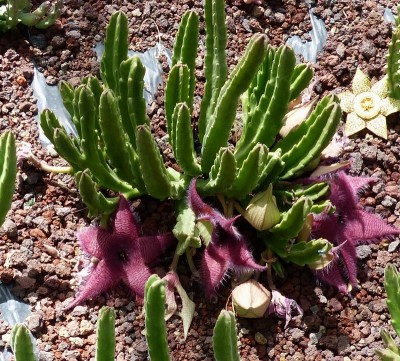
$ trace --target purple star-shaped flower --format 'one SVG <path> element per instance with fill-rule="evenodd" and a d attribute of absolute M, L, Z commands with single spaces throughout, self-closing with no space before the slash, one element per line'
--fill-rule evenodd
<path fill-rule="evenodd" d="M 211 240 L 204 252 L 201 263 L 201 275 L 205 288 L 205 292 L 207 296 L 211 296 L 224 278 L 228 270 L 232 269 L 236 272 L 251 270 L 255 270 L 262 271 L 266 269 L 255 262 L 250 252 L 247 247 L 244 237 L 238 232 L 233 223 L 239 216 L 229 219 L 225 217 L 219 212 L 202 201 L 196 190 L 196 182 L 194 179 L 189 186 L 188 201 L 198 220 L 204 220 L 208 221 L 212 224 L 213 228 L 211 236 Z"/>
<path fill-rule="evenodd" d="M 400 234 L 400 230 L 393 227 L 384 222 L 379 216 L 369 213 L 361 208 L 358 202 L 358 191 L 376 179 L 369 177 L 353 177 L 349 176 L 343 172 L 338 172 L 331 177 L 330 182 L 330 194 L 329 198 L 336 209 L 333 214 L 325 213 L 315 216 L 312 228 L 312 233 L 315 238 L 324 238 L 330 241 L 335 247 L 335 259 L 326 267 L 320 270 L 315 271 L 317 276 L 320 280 L 337 288 L 342 292 L 347 294 L 352 286 L 357 285 L 357 263 L 356 246 L 361 243 L 375 242 L 384 237 L 388 237 Z"/>
<path fill-rule="evenodd" d="M 77 234 L 80 246 L 84 252 L 96 258 L 96 262 L 84 285 L 73 302 L 66 307 L 69 309 L 116 286 L 121 281 L 127 285 L 137 295 L 143 298 L 145 283 L 152 273 L 149 265 L 155 260 L 168 248 L 173 244 L 175 239 L 172 234 L 163 234 L 155 236 L 139 236 L 139 227 L 131 211 L 129 203 L 124 197 L 120 196 L 118 208 L 114 216 L 113 223 L 110 230 L 97 227 L 89 227 Z"/>

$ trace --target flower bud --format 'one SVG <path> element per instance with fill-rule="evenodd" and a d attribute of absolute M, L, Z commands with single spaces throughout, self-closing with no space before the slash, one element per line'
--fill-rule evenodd
<path fill-rule="evenodd" d="M 244 217 L 253 227 L 260 231 L 266 230 L 271 228 L 275 225 L 280 222 L 280 212 L 276 204 L 276 200 L 272 193 L 272 184 L 270 184 L 266 191 L 260 193 L 255 195 L 250 202 L 246 209 Z"/>
<path fill-rule="evenodd" d="M 280 130 L 280 135 L 285 138 L 289 132 L 296 128 L 304 121 L 309 117 L 317 100 L 317 97 L 311 101 L 303 105 L 296 106 L 289 112 L 288 112 L 283 121 L 284 123 Z"/>
<path fill-rule="evenodd" d="M 260 318 L 264 315 L 270 304 L 271 300 L 271 292 L 258 282 L 253 279 L 251 279 L 235 287 L 232 292 L 232 300 L 234 308 L 237 313 L 239 317 L 252 318 Z"/>

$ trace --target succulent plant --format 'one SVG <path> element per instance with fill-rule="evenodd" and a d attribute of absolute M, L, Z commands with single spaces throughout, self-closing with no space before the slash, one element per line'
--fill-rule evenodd
<path fill-rule="evenodd" d="M 400 100 L 388 96 L 388 77 L 386 76 L 372 86 L 370 80 L 358 67 L 352 83 L 352 92 L 347 91 L 339 94 L 340 104 L 343 110 L 348 113 L 345 128 L 345 134 L 348 136 L 355 134 L 366 128 L 375 134 L 387 140 L 387 133 L 386 116 L 391 114 L 400 110 Z"/>
<path fill-rule="evenodd" d="M 83 84 L 74 89 L 64 81 L 60 86 L 66 108 L 70 112 L 80 137 L 72 140 L 48 109 L 41 114 L 42 128 L 57 150 L 71 165 L 71 173 L 76 174 L 79 189 L 92 214 L 110 213 L 111 204 L 98 191 L 99 187 L 123 193 L 128 198 L 145 194 L 161 199 L 169 198 L 182 199 L 191 177 L 203 175 L 198 184 L 199 192 L 211 195 L 219 193 L 231 198 L 242 199 L 255 190 L 279 178 L 287 178 L 300 173 L 327 145 L 335 130 L 340 118 L 340 109 L 334 97 L 327 97 L 311 115 L 309 120 L 288 139 L 277 143 L 278 135 L 290 102 L 306 87 L 312 76 L 312 69 L 302 64 L 296 66 L 294 52 L 286 47 L 275 49 L 266 45 L 266 38 L 259 34 L 254 36 L 247 47 L 246 52 L 227 79 L 226 42 L 226 31 L 223 0 L 206 0 L 205 5 L 206 39 L 205 75 L 206 83 L 198 124 L 198 135 L 192 132 L 192 114 L 195 84 L 194 74 L 199 24 L 198 14 L 191 12 L 184 13 L 175 44 L 172 66 L 165 89 L 165 113 L 170 144 L 182 173 L 165 166 L 159 150 L 150 130 L 143 93 L 144 68 L 138 57 L 127 58 L 127 20 L 125 14 L 117 13 L 112 16 L 107 31 L 104 54 L 101 63 L 101 82 L 94 78 L 85 79 Z M 233 151 L 229 145 L 230 133 L 237 114 L 237 106 L 242 95 L 243 111 L 243 135 Z M 202 142 L 199 154 L 194 146 L 196 137 Z M 293 140 L 299 145 L 292 150 Z M 299 158 L 300 153 L 308 156 Z"/>
<path fill-rule="evenodd" d="M 387 295 L 387 304 L 391 317 L 391 323 L 397 335 L 400 337 L 400 314 L 398 305 L 400 301 L 400 276 L 398 271 L 394 265 L 388 264 L 385 269 L 384 280 L 385 288 Z M 400 348 L 396 344 L 393 338 L 388 331 L 381 329 L 381 336 L 386 347 L 386 349 L 379 349 L 375 351 L 382 361 L 400 361 Z"/>
<path fill-rule="evenodd" d="M 285 45 L 276 49 L 266 44 L 266 38 L 260 34 L 255 35 L 250 41 L 243 56 L 229 76 L 226 55 L 227 33 L 223 0 L 206 0 L 204 6 L 206 38 L 205 73 L 206 82 L 198 120 L 198 132 L 193 132 L 192 115 L 195 85 L 195 65 L 199 32 L 199 16 L 191 11 L 184 14 L 178 31 L 173 53 L 172 65 L 165 89 L 165 115 L 169 142 L 180 170 L 165 166 L 156 142 L 151 132 L 151 123 L 146 113 L 146 106 L 143 96 L 143 78 L 145 70 L 138 57 L 128 58 L 128 20 L 121 11 L 112 15 L 107 30 L 104 55 L 101 61 L 101 81 L 95 78 L 87 78 L 75 89 L 65 82 L 60 83 L 61 94 L 77 130 L 78 138 L 70 138 L 51 111 L 45 110 L 41 115 L 41 126 L 59 154 L 69 162 L 83 200 L 88 206 L 91 215 L 111 215 L 116 206 L 116 198 L 107 198 L 101 189 L 108 189 L 130 198 L 146 194 L 162 200 L 168 198 L 179 199 L 178 222 L 174 232 L 178 239 L 177 257 L 195 247 L 201 246 L 200 222 L 196 222 L 196 216 L 184 201 L 186 191 L 192 177 L 198 177 L 196 187 L 201 196 L 218 196 L 222 204 L 224 217 L 231 220 L 235 207 L 246 209 L 250 201 L 249 196 L 270 189 L 277 198 L 276 218 L 268 222 L 274 237 L 264 242 L 279 255 L 303 265 L 323 257 L 330 248 L 327 241 L 311 241 L 295 245 L 291 257 L 286 244 L 301 231 L 308 213 L 323 210 L 327 204 L 322 198 L 329 188 L 325 182 L 310 186 L 287 186 L 288 181 L 308 171 L 317 165 L 322 151 L 329 143 L 341 118 L 341 109 L 335 96 L 324 97 L 307 118 L 283 137 L 279 133 L 284 124 L 289 105 L 307 86 L 313 75 L 312 69 L 304 64 L 296 64 L 294 52 Z M 241 127 L 243 132 L 236 144 L 232 144 L 231 132 L 235 125 L 239 101 L 242 105 Z M 258 219 L 251 210 L 251 219 Z M 264 206 L 258 212 L 268 212 Z M 194 146 L 198 139 L 200 148 Z"/>
<path fill-rule="evenodd" d="M 5 219 L 8 211 L 10 208 L 15 187 L 15 182 L 17 169 L 17 163 L 15 141 L 15 136 L 11 132 L 7 131 L 7 132 L 0 136 L 0 227 Z"/>
<path fill-rule="evenodd" d="M 31 27 L 33 26 L 40 29 L 44 29 L 54 24 L 60 14 L 63 1 L 61 0 L 57 0 L 52 4 L 48 1 L 42 2 L 38 8 L 31 12 L 32 4 L 30 0 L 0 0 L 0 3 L 6 3 L 0 6 L 0 32 L 4 32 L 13 28 L 20 23 Z"/>

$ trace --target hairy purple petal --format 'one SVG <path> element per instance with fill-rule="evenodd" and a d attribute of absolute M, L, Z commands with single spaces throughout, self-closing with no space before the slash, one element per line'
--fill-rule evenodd
<path fill-rule="evenodd" d="M 78 294 L 74 301 L 68 305 L 65 309 L 67 310 L 72 308 L 83 302 L 88 299 L 97 296 L 106 291 L 116 286 L 119 282 L 122 277 L 122 274 L 115 274 L 106 263 L 104 260 L 101 260 L 92 271 L 92 272 L 86 282 L 85 286 Z"/>
<path fill-rule="evenodd" d="M 240 214 L 230 219 L 228 219 L 215 209 L 203 202 L 196 190 L 196 179 L 193 179 L 190 184 L 189 189 L 188 196 L 188 200 L 189 204 L 196 216 L 198 220 L 206 220 L 210 222 L 215 228 L 217 225 L 232 235 L 232 237 L 238 238 L 239 234 L 233 224 L 240 216 Z"/>
<path fill-rule="evenodd" d="M 90 227 L 83 231 L 78 233 L 81 248 L 88 254 L 95 257 L 99 260 L 98 264 L 94 266 L 91 274 L 80 291 L 78 296 L 72 304 L 67 307 L 70 308 L 113 287 L 121 281 L 125 283 L 137 295 L 143 298 L 145 284 L 148 278 L 151 274 L 150 263 L 158 258 L 174 241 L 172 234 L 166 234 L 154 236 L 138 236 L 138 225 L 130 209 L 129 203 L 122 195 L 110 230 L 103 229 L 98 227 Z"/>
<path fill-rule="evenodd" d="M 125 273 L 122 278 L 122 281 L 138 296 L 144 298 L 144 291 L 146 282 L 152 273 L 149 267 L 147 267 L 144 263 L 139 261 L 133 258 L 125 268 L 124 266 Z"/>
<path fill-rule="evenodd" d="M 77 233 L 77 237 L 79 241 L 80 246 L 84 252 L 93 256 L 99 259 L 103 258 L 104 254 L 103 253 L 104 248 L 100 246 L 98 240 L 102 238 L 102 235 L 98 234 L 104 232 L 104 237 L 108 237 L 108 233 L 101 229 L 97 227 L 89 227 Z"/>
<path fill-rule="evenodd" d="M 121 195 L 120 198 L 117 211 L 115 215 L 113 226 L 114 232 L 116 236 L 120 238 L 121 242 L 125 239 L 128 240 L 132 238 L 138 238 L 138 225 L 131 210 L 130 206 L 126 198 Z"/>
<path fill-rule="evenodd" d="M 216 210 L 204 203 L 196 191 L 196 184 L 194 179 L 190 185 L 188 195 L 189 204 L 198 218 L 197 219 L 208 220 L 213 226 L 213 230 L 211 236 L 211 240 L 204 252 L 201 264 L 201 274 L 207 296 L 211 296 L 223 280 L 229 269 L 233 269 L 236 272 L 246 271 L 250 269 L 262 271 L 266 269 L 256 263 L 247 247 L 245 240 L 233 225 L 238 216 L 228 219 L 221 214 Z"/>
<path fill-rule="evenodd" d="M 143 258 L 146 263 L 150 263 L 154 261 L 158 258 L 160 254 L 162 254 L 174 244 L 176 243 L 176 239 L 171 232 L 170 233 L 162 234 L 154 236 L 143 236 L 139 237 L 138 247 Z"/>

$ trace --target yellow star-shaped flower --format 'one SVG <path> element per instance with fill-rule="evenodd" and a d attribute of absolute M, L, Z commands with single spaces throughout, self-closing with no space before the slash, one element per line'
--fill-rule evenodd
<path fill-rule="evenodd" d="M 387 133 L 386 116 L 387 116 L 400 110 L 400 100 L 395 99 L 388 97 L 388 93 L 387 76 L 386 76 L 372 86 L 368 77 L 358 68 L 352 82 L 352 92 L 347 91 L 339 94 L 340 104 L 344 112 L 348 113 L 345 128 L 345 133 L 348 137 L 366 128 L 382 138 L 387 139 Z"/>

